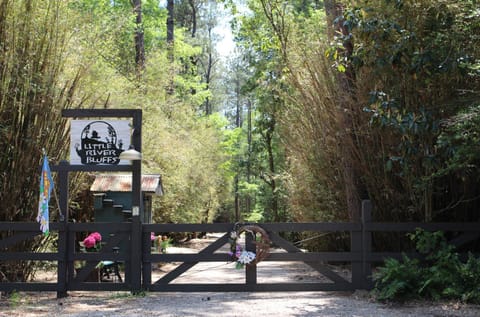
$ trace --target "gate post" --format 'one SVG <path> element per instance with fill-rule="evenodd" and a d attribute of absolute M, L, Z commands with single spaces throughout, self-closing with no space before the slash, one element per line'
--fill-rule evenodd
<path fill-rule="evenodd" d="M 249 285 L 255 285 L 257 282 L 257 268 L 256 264 L 254 265 L 245 265 L 246 271 L 246 284 Z M 253 244 L 255 237 L 255 233 L 251 234 L 245 234 L 245 238 L 246 248 L 247 251 L 256 252 L 256 248 L 254 242 Z"/>
<path fill-rule="evenodd" d="M 142 244 L 141 233 L 142 229 L 139 215 L 135 216 L 132 216 L 131 247 L 130 270 L 131 293 L 136 294 L 140 293 L 141 289 L 141 283 L 142 261 Z"/>
<path fill-rule="evenodd" d="M 370 289 L 372 285 L 371 278 L 372 273 L 371 264 L 368 258 L 371 253 L 371 244 L 372 240 L 371 236 L 371 232 L 367 230 L 366 226 L 371 220 L 372 205 L 370 200 L 363 200 L 361 207 L 361 217 L 360 221 L 354 223 L 359 223 L 361 228 L 360 231 L 351 231 L 351 252 L 361 255 L 360 261 L 352 261 L 352 284 L 354 289 Z"/>
<path fill-rule="evenodd" d="M 352 260 L 351 265 L 351 281 L 353 289 L 362 289 L 363 283 L 363 277 L 362 258 L 358 259 Z M 350 231 L 350 238 L 351 252 L 355 258 L 356 257 L 362 254 L 362 228 Z M 353 224 L 359 225 L 363 225 L 357 219 Z"/>
<path fill-rule="evenodd" d="M 140 217 L 143 213 L 141 186 L 141 160 L 133 160 L 132 163 L 132 221 L 131 244 L 131 259 L 130 263 L 131 283 L 131 293 L 136 294 L 142 290 L 142 255 L 143 251 L 142 242 L 142 226 Z M 141 152 L 141 139 L 142 117 L 141 111 L 136 111 L 133 116 L 132 120 L 133 126 L 132 143 L 137 151 Z"/>
<path fill-rule="evenodd" d="M 70 245 L 69 240 L 69 230 L 68 221 L 69 217 L 68 212 L 68 183 L 69 175 L 68 170 L 60 168 L 57 175 L 58 175 L 59 201 L 59 211 L 60 215 L 59 220 L 63 225 L 58 235 L 58 253 L 62 259 L 58 261 L 57 280 L 58 285 L 57 294 L 57 298 L 63 298 L 68 296 L 67 292 L 68 286 L 69 268 L 70 266 L 69 261 L 69 255 L 72 250 L 69 250 Z M 64 166 L 68 165 L 68 161 L 61 161 L 58 165 Z"/>
<path fill-rule="evenodd" d="M 361 208 L 362 234 L 362 264 L 363 286 L 364 289 L 372 289 L 372 267 L 371 263 L 368 259 L 371 253 L 372 249 L 372 232 L 366 229 L 367 224 L 372 221 L 372 204 L 370 200 L 363 200 Z"/>

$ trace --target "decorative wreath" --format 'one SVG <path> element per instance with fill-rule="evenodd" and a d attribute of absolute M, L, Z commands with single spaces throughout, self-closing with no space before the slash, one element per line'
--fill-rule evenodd
<path fill-rule="evenodd" d="M 249 224 L 243 225 L 236 224 L 230 234 L 230 251 L 229 253 L 233 261 L 236 262 L 236 267 L 241 268 L 245 265 L 255 265 L 266 258 L 268 256 L 270 247 L 271 241 L 266 231 L 258 225 L 253 225 Z M 238 239 L 242 233 L 249 234 L 253 236 L 252 242 L 255 246 L 255 252 L 248 251 L 244 249 L 237 243 Z"/>

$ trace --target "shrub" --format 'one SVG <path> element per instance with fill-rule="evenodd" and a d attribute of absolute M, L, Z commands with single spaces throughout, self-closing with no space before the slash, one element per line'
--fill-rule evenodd
<path fill-rule="evenodd" d="M 385 260 L 384 266 L 380 267 L 374 276 L 375 282 L 374 292 L 379 300 L 431 299 L 435 300 L 446 299 L 460 300 L 464 302 L 480 303 L 480 259 L 470 254 L 466 263 L 461 261 L 453 246 L 448 244 L 442 232 L 430 233 L 417 228 L 417 232 L 408 235 L 415 243 L 417 251 L 424 256 L 423 261 L 412 259 L 403 254 L 402 262 L 392 258 Z"/>
<path fill-rule="evenodd" d="M 405 255 L 403 255 L 403 262 L 392 258 L 385 259 L 385 267 L 380 267 L 378 271 L 375 275 L 376 282 L 375 287 L 376 295 L 379 300 L 406 299 L 411 299 L 416 298 L 417 291 L 420 287 L 421 277 L 423 273 L 419 266 L 419 261 L 415 259 L 411 259 Z"/>

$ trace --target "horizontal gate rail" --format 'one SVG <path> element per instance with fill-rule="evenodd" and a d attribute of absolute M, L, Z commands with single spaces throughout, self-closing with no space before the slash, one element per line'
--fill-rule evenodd
<path fill-rule="evenodd" d="M 320 252 L 298 253 L 275 253 L 271 252 L 262 262 L 266 262 L 273 261 L 277 262 L 288 261 L 303 261 L 340 262 L 361 261 L 362 257 L 361 252 Z M 228 261 L 229 257 L 226 253 L 204 254 L 201 253 L 191 254 L 180 253 L 176 254 L 150 254 L 146 253 L 143 259 L 148 262 L 217 262 Z"/>
<path fill-rule="evenodd" d="M 425 231 L 464 232 L 480 232 L 480 222 L 458 223 L 433 223 L 411 222 L 398 223 L 382 222 L 369 222 L 364 225 L 366 231 L 375 232 L 414 232 L 417 228 L 427 230 Z"/>
<path fill-rule="evenodd" d="M 244 283 L 180 283 L 176 279 L 197 264 L 204 262 L 230 262 L 230 257 L 223 247 L 229 243 L 229 236 L 236 224 L 230 223 L 198 224 L 139 224 L 137 228 L 134 223 L 84 223 L 54 222 L 50 223 L 50 233 L 58 236 L 58 240 L 54 249 L 43 252 L 37 252 L 17 250 L 20 243 L 42 239 L 42 233 L 37 222 L 0 222 L 0 267 L 15 262 L 47 261 L 57 263 L 57 280 L 52 282 L 8 281 L 2 278 L 0 282 L 0 291 L 55 291 L 59 294 L 71 290 L 114 291 L 133 291 L 138 289 L 163 292 L 170 291 L 342 291 L 358 289 L 369 289 L 372 285 L 371 274 L 373 265 L 381 263 L 387 258 L 401 258 L 403 253 L 412 258 L 423 258 L 420 254 L 406 250 L 402 252 L 379 252 L 372 250 L 373 232 L 393 233 L 414 232 L 418 227 L 428 231 L 437 231 L 450 232 L 453 238 L 449 243 L 458 246 L 480 239 L 480 223 L 429 223 L 413 222 L 403 223 L 371 222 L 371 204 L 365 201 L 362 204 L 362 214 L 361 221 L 357 223 L 270 223 L 256 224 L 267 232 L 273 245 L 268 257 L 262 260 L 262 269 L 268 269 L 268 262 L 302 262 L 328 279 L 330 283 L 257 283 L 257 266 L 246 266 Z M 216 241 L 197 253 L 190 254 L 180 253 L 172 253 L 160 254 L 152 253 L 150 236 L 152 232 L 164 234 L 178 232 L 209 232 L 224 233 Z M 340 252 L 304 252 L 281 235 L 289 232 L 343 232 L 350 236 L 350 249 Z M 87 282 L 86 278 L 100 261 L 108 261 L 121 264 L 124 279 L 119 283 Z M 105 244 L 99 252 L 79 253 L 78 240 L 85 233 L 95 232 L 111 232 L 112 236 L 104 237 Z M 152 264 L 158 262 L 182 264 L 156 281 L 152 281 Z M 346 279 L 330 269 L 325 263 L 351 263 L 351 280 Z M 78 260 L 87 264 L 76 274 L 74 264 Z M 136 286 L 138 274 L 141 278 L 141 286 Z"/>
<path fill-rule="evenodd" d="M 278 232 L 291 232 L 312 231 L 325 232 L 348 231 L 359 231 L 363 228 L 360 223 L 354 223 L 344 222 L 336 223 L 332 222 L 330 223 L 260 223 L 259 225 L 266 230 Z M 228 232 L 234 229 L 235 224 L 231 223 L 212 223 L 210 224 L 143 224 L 143 232 Z"/>

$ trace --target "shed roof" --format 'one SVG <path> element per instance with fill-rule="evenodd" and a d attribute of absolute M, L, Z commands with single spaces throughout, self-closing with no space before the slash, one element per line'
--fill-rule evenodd
<path fill-rule="evenodd" d="M 99 174 L 95 176 L 95 179 L 90 189 L 93 192 L 105 192 L 109 191 L 116 192 L 131 192 L 132 182 L 132 174 Z M 150 174 L 148 175 L 142 175 L 141 180 L 141 188 L 142 192 L 155 194 L 159 195 L 163 195 L 163 190 L 161 180 L 161 175 Z"/>

